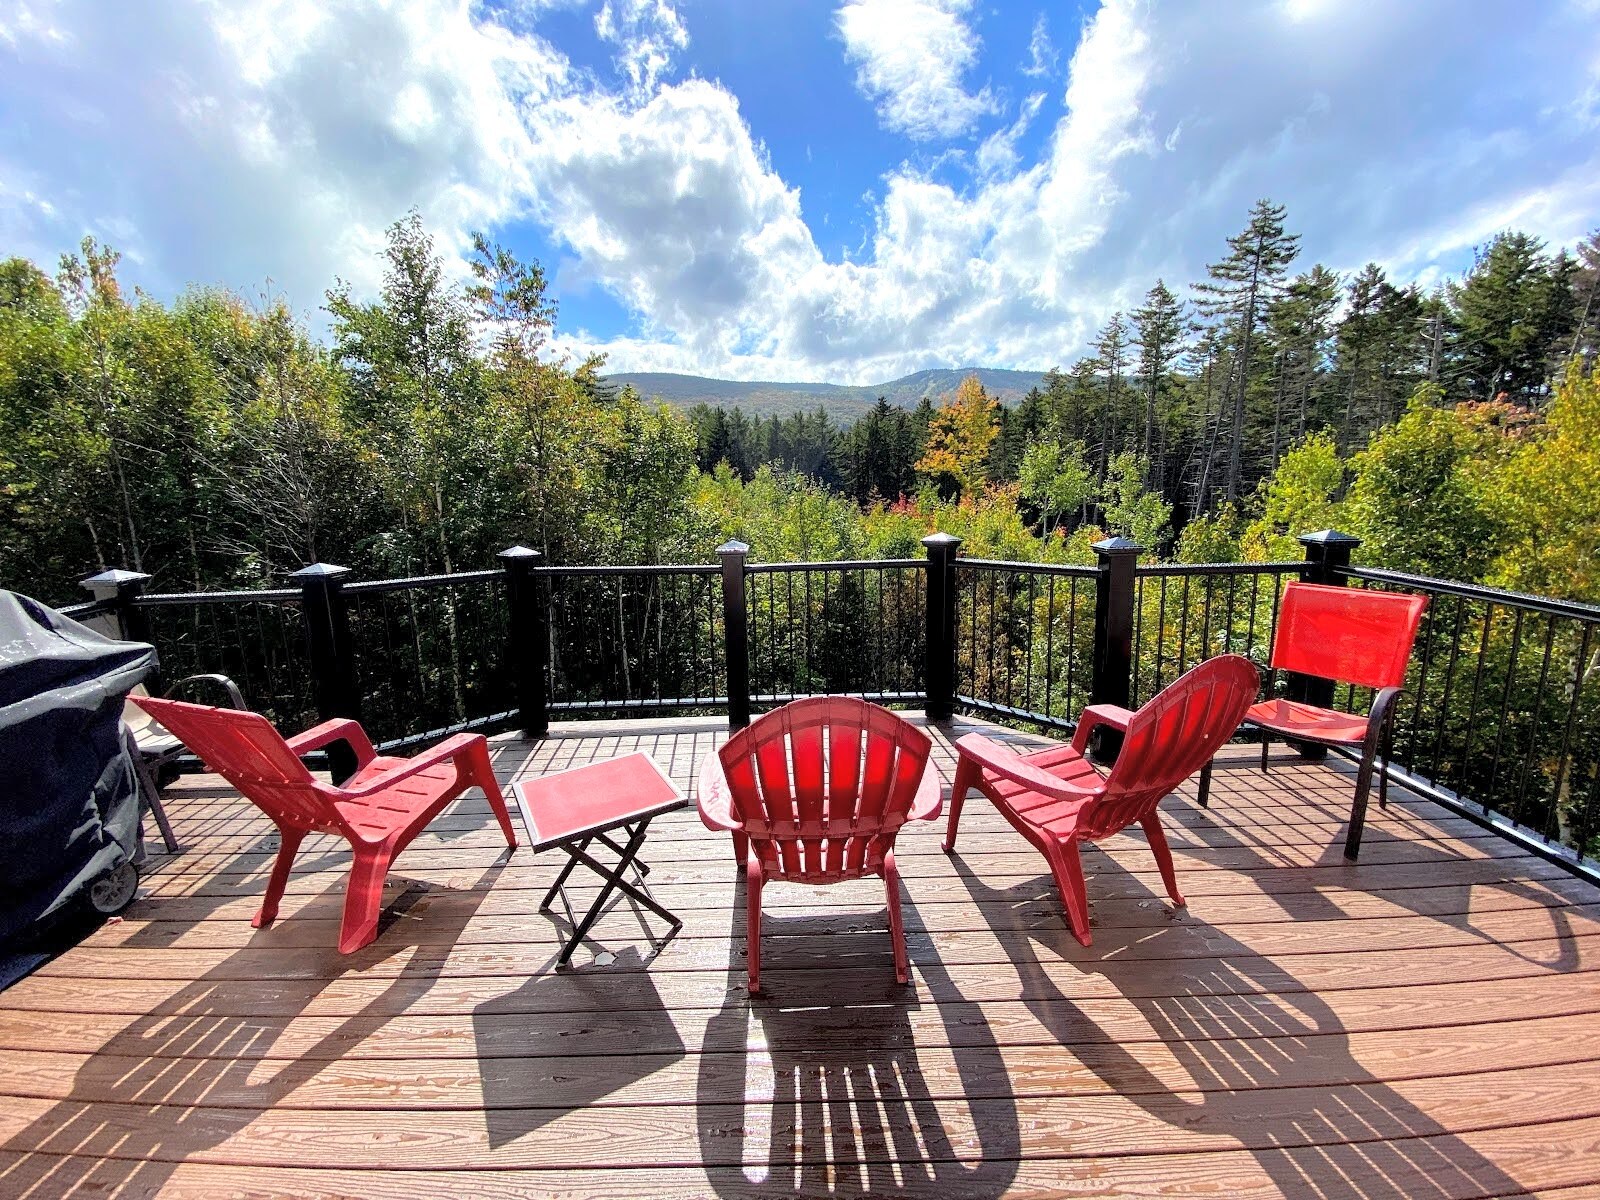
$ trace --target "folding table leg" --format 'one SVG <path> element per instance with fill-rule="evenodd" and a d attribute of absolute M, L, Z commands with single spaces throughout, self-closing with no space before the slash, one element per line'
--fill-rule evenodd
<path fill-rule="evenodd" d="M 569 844 L 563 847 L 571 857 L 568 867 L 580 862 L 607 881 L 600 894 L 564 944 L 558 959 L 558 965 L 566 966 L 579 943 L 583 941 L 604 910 L 612 895 L 619 891 L 631 897 L 671 924 L 674 931 L 682 926 L 682 921 L 660 904 L 640 886 L 636 886 L 624 877 L 636 864 L 637 856 L 645 841 L 649 821 L 644 821 L 631 830 L 631 836 L 622 850 L 621 860 L 613 867 L 607 867 L 587 853 L 588 837 L 579 845 Z"/>
<path fill-rule="evenodd" d="M 564 884 L 579 861 L 576 857 L 569 857 L 568 861 L 561 870 L 556 880 L 547 892 L 539 907 L 539 911 L 548 910 L 553 900 L 561 891 Z M 593 838 L 585 836 L 578 847 L 581 851 L 587 848 Z M 570 856 L 570 848 L 562 847 L 568 850 Z"/>
<path fill-rule="evenodd" d="M 624 852 L 624 848 L 603 833 L 595 836 L 620 857 Z M 634 863 L 635 879 L 643 885 L 643 875 L 648 875 L 650 868 L 648 864 L 636 859 Z M 631 835 L 633 831 L 633 826 L 625 826 L 626 830 Z"/>

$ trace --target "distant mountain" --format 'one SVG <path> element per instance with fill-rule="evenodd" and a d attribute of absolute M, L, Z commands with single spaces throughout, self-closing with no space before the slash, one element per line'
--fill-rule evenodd
<path fill-rule="evenodd" d="M 964 378 L 975 373 L 989 394 L 1008 404 L 1016 404 L 1032 387 L 1042 387 L 1043 373 L 987 368 L 927 369 L 883 384 L 867 385 L 735 381 L 668 373 L 619 373 L 604 377 L 609 384 L 630 385 L 643 396 L 686 408 L 700 403 L 724 407 L 739 407 L 753 415 L 785 415 L 822 406 L 836 419 L 847 422 L 867 412 L 881 395 L 892 405 L 911 409 L 925 396 L 936 402 L 953 393 Z"/>

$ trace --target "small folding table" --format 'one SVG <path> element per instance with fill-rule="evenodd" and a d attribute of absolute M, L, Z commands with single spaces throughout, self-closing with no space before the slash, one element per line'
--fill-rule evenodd
<path fill-rule="evenodd" d="M 572 954 L 605 909 L 614 892 L 622 892 L 670 923 L 675 932 L 683 922 L 652 897 L 643 878 L 650 868 L 638 858 L 652 818 L 687 805 L 687 799 L 649 754 L 639 752 L 514 783 L 513 791 L 535 852 L 558 846 L 570 857 L 541 903 L 539 911 L 546 911 L 559 894 L 571 921 L 574 912 L 563 888 L 573 869 L 581 863 L 606 881 L 597 898 L 563 943 L 557 965 L 568 966 Z M 588 852 L 598 841 L 620 858 L 614 867 L 607 867 Z M 621 843 L 611 835 L 620 830 L 627 840 Z M 623 876 L 632 871 L 633 883 Z"/>

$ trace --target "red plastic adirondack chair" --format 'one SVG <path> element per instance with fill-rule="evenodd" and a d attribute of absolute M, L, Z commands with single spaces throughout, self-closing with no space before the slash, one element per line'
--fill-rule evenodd
<path fill-rule="evenodd" d="M 1245 723 L 1262 731 L 1261 770 L 1267 770 L 1270 734 L 1325 745 L 1360 746 L 1361 754 L 1344 855 L 1351 862 L 1358 857 L 1375 760 L 1381 756 L 1379 807 L 1386 807 L 1394 713 L 1428 597 L 1294 582 L 1287 583 L 1282 597 L 1267 683 L 1267 696 L 1272 697 L 1274 672 L 1280 669 L 1375 689 L 1373 704 L 1366 716 L 1281 698 L 1270 698 L 1250 707 Z"/>
<path fill-rule="evenodd" d="M 281 843 L 254 927 L 267 926 L 275 919 L 293 859 L 306 833 L 335 833 L 349 841 L 354 854 L 338 948 L 347 955 L 370 943 L 376 935 L 383 885 L 392 861 L 441 810 L 471 786 L 482 788 L 511 848 L 518 845 L 501 791 L 493 773 L 484 736 L 461 733 L 410 759 L 379 756 L 359 724 L 349 719 L 333 719 L 287 740 L 260 714 L 147 697 L 133 699 L 215 771 L 267 814 L 278 828 Z M 357 757 L 357 772 L 339 787 L 315 779 L 298 757 L 340 740 L 346 740 Z"/>
<path fill-rule="evenodd" d="M 1225 655 L 1203 662 L 1161 691 L 1136 712 L 1105 704 L 1085 708 L 1071 743 L 1021 755 L 977 733 L 958 739 L 958 761 L 944 850 L 953 850 L 966 791 L 975 787 L 989 798 L 1017 831 L 1044 854 L 1060 890 L 1074 935 L 1085 946 L 1092 944 L 1087 894 L 1077 843 L 1099 841 L 1136 822 L 1142 825 L 1173 904 L 1182 907 L 1171 854 L 1156 811 L 1158 803 L 1201 767 L 1234 735 L 1258 689 L 1259 673 L 1243 656 Z M 1104 726 L 1124 732 L 1122 748 L 1111 771 L 1103 777 L 1084 755 L 1092 730 Z"/>
<path fill-rule="evenodd" d="M 941 808 L 941 785 L 937 771 L 928 769 L 931 742 L 926 734 L 890 711 L 853 697 L 831 696 L 798 700 L 760 717 L 705 760 L 699 780 L 698 807 L 706 827 L 733 832 L 735 858 L 746 870 L 749 991 L 759 992 L 761 893 L 767 880 L 823 884 L 875 875 L 884 878 L 897 981 L 907 983 L 909 974 L 900 907 L 899 878 L 893 852 L 896 834 L 907 821 L 935 819 Z"/>

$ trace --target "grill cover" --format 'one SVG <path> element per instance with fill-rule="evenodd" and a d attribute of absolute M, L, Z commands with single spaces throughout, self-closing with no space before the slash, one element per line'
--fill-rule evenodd
<path fill-rule="evenodd" d="M 0 589 L 0 944 L 5 944 L 66 905 L 95 878 L 134 856 L 138 845 L 139 817 L 136 777 L 122 739 L 120 720 L 125 697 L 153 666 L 156 654 L 150 645 L 113 640 L 26 597 Z"/>

